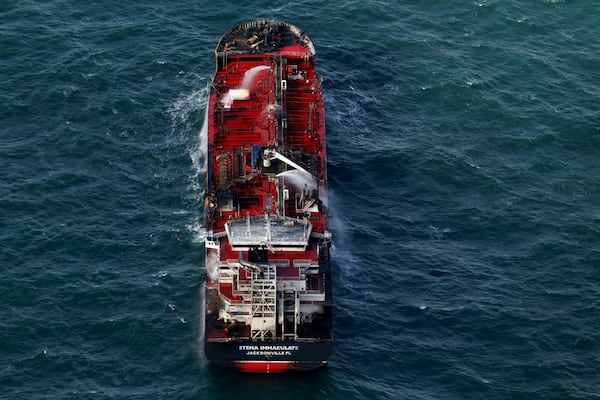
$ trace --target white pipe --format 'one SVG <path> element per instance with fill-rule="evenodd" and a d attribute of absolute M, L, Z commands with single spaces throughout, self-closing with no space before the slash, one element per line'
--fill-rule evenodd
<path fill-rule="evenodd" d="M 292 167 L 296 169 L 305 173 L 314 178 L 314 176 L 309 172 L 293 161 L 283 155 L 272 149 L 265 149 L 264 152 L 264 156 L 271 160 L 274 159 L 278 159 L 282 161 Z"/>

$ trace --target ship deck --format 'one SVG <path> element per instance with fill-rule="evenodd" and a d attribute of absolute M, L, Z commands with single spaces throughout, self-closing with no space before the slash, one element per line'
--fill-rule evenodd
<path fill-rule="evenodd" d="M 217 68 L 211 80 L 211 91 L 208 107 L 208 146 L 206 224 L 210 234 L 207 243 L 206 318 L 206 344 L 248 342 L 243 345 L 270 343 L 324 343 L 332 340 L 328 216 L 325 199 L 327 192 L 325 125 L 321 81 L 315 70 L 315 52 L 311 40 L 295 26 L 275 21 L 259 20 L 234 27 L 223 36 L 215 51 Z M 331 347 L 324 347 L 317 360 L 304 359 L 314 350 L 308 348 L 293 355 L 312 365 L 322 365 Z M 232 351 L 232 357 L 243 357 L 242 353 L 256 362 L 266 362 L 259 354 Z M 287 362 L 283 350 L 280 362 Z"/>

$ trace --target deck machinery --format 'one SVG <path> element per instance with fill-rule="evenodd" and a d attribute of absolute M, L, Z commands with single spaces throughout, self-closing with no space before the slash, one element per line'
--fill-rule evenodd
<path fill-rule="evenodd" d="M 212 362 L 244 371 L 265 373 L 312 369 L 326 365 L 332 350 L 332 297 L 329 253 L 332 235 L 328 229 L 325 119 L 320 77 L 315 72 L 315 48 L 307 35 L 295 26 L 275 20 L 257 20 L 238 25 L 225 33 L 216 47 L 216 70 L 210 81 L 210 95 L 207 114 L 208 138 L 205 214 L 205 224 L 209 234 L 206 241 L 205 320 L 205 353 Z"/>

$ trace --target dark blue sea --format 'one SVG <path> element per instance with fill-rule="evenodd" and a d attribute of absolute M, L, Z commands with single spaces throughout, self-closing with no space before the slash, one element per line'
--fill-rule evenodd
<path fill-rule="evenodd" d="M 600 399 L 600 4 L 597 0 L 357 1 L 298 0 L 294 1 L 72 1 L 0 0 L 0 375 L 0 399 L 440 399 Z M 222 33 L 235 24 L 261 17 L 276 18 L 299 26 L 313 39 L 324 84 L 327 128 L 330 196 L 334 242 L 335 348 L 328 368 L 314 373 L 271 376 L 244 375 L 210 366 L 202 352 L 201 313 L 204 266 L 203 228 L 204 160 L 202 129 L 215 46 Z"/>

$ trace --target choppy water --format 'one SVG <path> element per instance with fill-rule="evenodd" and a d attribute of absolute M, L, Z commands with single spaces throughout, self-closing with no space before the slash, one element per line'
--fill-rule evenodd
<path fill-rule="evenodd" d="M 445 1 L 255 1 L 97 2 L 0 0 L 0 293 L 0 399 L 246 399 L 600 399 L 599 355 L 600 351 L 600 43 L 597 32 L 600 4 L 596 0 L 519 2 L 515 0 Z M 327 114 L 330 189 L 335 241 L 335 351 L 328 370 L 304 375 L 248 376 L 212 368 L 203 357 L 200 342 L 201 283 L 204 275 L 200 199 L 203 194 L 202 130 L 208 78 L 214 69 L 213 49 L 221 34 L 234 24 L 259 17 L 272 17 L 298 25 L 310 35 L 317 47 L 319 71 L 323 74 Z"/>

